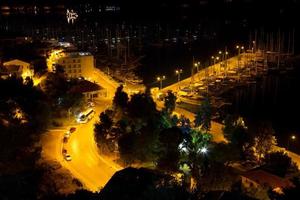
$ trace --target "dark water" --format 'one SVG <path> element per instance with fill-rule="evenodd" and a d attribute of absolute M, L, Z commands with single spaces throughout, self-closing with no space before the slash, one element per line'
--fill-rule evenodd
<path fill-rule="evenodd" d="M 265 76 L 255 84 L 253 84 L 243 87 L 235 89 L 226 94 L 226 98 L 233 103 L 229 112 L 243 116 L 250 124 L 261 121 L 271 122 L 280 146 L 284 146 L 287 147 L 289 143 L 289 149 L 294 151 L 300 153 L 300 95 L 299 96 L 300 88 L 300 70 L 299 65 L 294 71 L 286 74 L 270 74 Z M 298 138 L 292 142 L 291 138 L 292 134 Z"/>

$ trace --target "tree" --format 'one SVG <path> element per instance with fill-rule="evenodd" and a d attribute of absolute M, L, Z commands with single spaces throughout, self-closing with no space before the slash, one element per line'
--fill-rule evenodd
<path fill-rule="evenodd" d="M 117 89 L 115 93 L 115 95 L 113 99 L 113 104 L 115 108 L 119 108 L 124 110 L 126 108 L 128 101 L 129 97 L 128 99 L 128 95 L 127 93 L 123 91 L 123 85 L 120 85 Z"/>
<path fill-rule="evenodd" d="M 128 200 L 186 200 L 191 199 L 191 195 L 182 187 L 176 183 L 175 179 L 169 176 L 158 172 L 158 171 L 142 168 L 137 169 L 129 167 L 115 173 L 113 176 L 105 186 L 100 192 L 99 199 L 104 200 L 113 200 L 117 199 Z"/>
<path fill-rule="evenodd" d="M 198 130 L 192 129 L 191 129 L 188 137 L 184 139 L 183 143 L 179 145 L 182 153 L 182 159 L 181 163 L 186 164 L 189 168 L 191 172 L 191 174 L 195 181 L 197 187 L 199 186 L 197 180 L 199 180 L 206 168 L 207 168 L 208 164 L 207 156 L 208 148 L 212 138 L 212 135 L 208 133 L 203 133 Z"/>
<path fill-rule="evenodd" d="M 283 177 L 286 175 L 287 171 L 293 168 L 294 168 L 294 171 L 298 171 L 297 167 L 294 163 L 293 164 L 291 159 L 286 153 L 282 152 L 272 152 L 267 154 L 266 154 L 264 159 L 263 160 L 264 164 L 265 162 L 264 168 L 265 168 L 270 171 L 279 176 Z"/>
<path fill-rule="evenodd" d="M 221 163 L 214 162 L 210 162 L 209 166 L 199 181 L 200 185 L 201 191 L 230 191 L 232 184 L 237 180 L 238 176 L 234 172 L 234 171 L 231 167 L 227 166 L 225 166 Z"/>
<path fill-rule="evenodd" d="M 0 79 L 0 88 L 1 92 L 0 101 L 0 134 L 1 138 L 0 143 L 0 155 L 3 165 L 0 166 L 9 170 L 18 168 L 19 167 L 31 168 L 36 159 L 39 159 L 39 154 L 40 150 L 38 145 L 36 145 L 40 138 L 40 134 L 46 127 L 50 116 L 49 107 L 47 104 L 47 100 L 44 94 L 36 88 L 29 85 L 25 85 L 22 79 L 18 79 L 15 77 L 4 80 Z M 8 163 L 14 163 L 17 162 L 18 167 L 10 168 Z M 15 158 L 18 154 L 19 158 Z M 5 165 L 6 162 L 7 168 Z"/>
<path fill-rule="evenodd" d="M 58 98 L 64 95 L 67 91 L 68 87 L 68 83 L 65 78 L 64 75 L 55 73 L 48 73 L 47 77 L 45 80 L 45 87 L 44 89 L 46 94 L 52 99 L 53 99 L 54 103 L 58 103 Z"/>
<path fill-rule="evenodd" d="M 47 127 L 51 111 L 48 105 L 47 99 L 43 92 L 31 84 L 23 83 L 23 80 L 16 77 L 12 77 L 5 80 L 0 78 L 0 139 L 0 169 L 1 173 L 0 178 L 0 193 L 2 198 L 7 199 L 37 199 L 37 189 L 41 174 L 37 168 L 37 163 L 40 159 L 41 154 L 40 139 L 41 135 Z"/>
<path fill-rule="evenodd" d="M 141 93 L 136 94 L 132 95 L 131 99 L 128 104 L 128 112 L 129 116 L 133 118 L 148 119 L 153 117 L 157 112 L 156 105 L 152 98 L 149 94 Z"/>
<path fill-rule="evenodd" d="M 113 123 L 112 116 L 112 112 L 111 110 L 107 110 L 103 112 L 102 112 L 99 117 L 99 122 L 96 123 L 94 129 L 95 138 L 98 146 L 103 153 L 108 153 L 112 151 L 113 151 L 114 145 L 114 139 L 115 139 L 111 134 L 111 130 Z"/>
<path fill-rule="evenodd" d="M 220 163 L 226 166 L 235 161 L 241 160 L 240 159 L 240 152 L 235 146 L 235 145 L 223 143 L 214 143 L 212 147 L 212 149 L 210 153 L 210 160 L 214 161 L 215 162 Z"/>
<path fill-rule="evenodd" d="M 129 134 L 125 134 L 119 138 L 118 143 L 119 150 L 120 156 L 120 157 L 126 166 L 128 165 L 130 166 L 135 160 L 135 154 L 136 150 L 135 146 L 136 140 L 135 135 L 132 133 L 127 133 Z"/>
<path fill-rule="evenodd" d="M 239 146 L 240 148 L 243 147 L 244 144 L 249 141 L 249 137 L 247 132 L 247 128 L 245 125 L 244 120 L 240 117 L 236 119 L 235 120 L 232 116 L 229 115 L 225 118 L 225 122 L 223 130 L 224 137 L 230 142 L 235 145 Z"/>
<path fill-rule="evenodd" d="M 253 153 L 256 158 L 259 162 L 261 162 L 265 155 L 271 151 L 271 150 L 277 143 L 276 137 L 274 135 L 274 131 L 269 123 L 265 123 L 265 122 L 259 125 L 256 131 L 256 136 L 254 137 L 252 147 Z"/>
<path fill-rule="evenodd" d="M 172 91 L 168 91 L 167 94 L 164 99 L 164 110 L 170 115 L 172 114 L 175 109 L 176 103 L 176 97 Z"/>
<path fill-rule="evenodd" d="M 224 137 L 230 142 L 230 146 L 232 147 L 232 150 L 236 152 L 236 150 L 239 151 L 241 158 L 244 157 L 244 149 L 245 145 L 251 142 L 250 136 L 248 132 L 247 133 L 247 128 L 242 118 L 239 117 L 239 118 L 235 120 L 232 116 L 228 115 L 225 119 L 225 122 L 223 130 Z"/>
<path fill-rule="evenodd" d="M 183 135 L 180 129 L 176 127 L 166 129 L 162 130 L 159 136 L 159 140 L 161 147 L 161 151 L 159 154 L 158 162 L 157 167 L 168 171 L 174 171 L 178 170 L 179 165 L 180 155 L 179 149 L 178 147 L 180 143 L 182 143 L 183 139 Z"/>
<path fill-rule="evenodd" d="M 212 114 L 210 100 L 208 97 L 206 97 L 201 104 L 197 113 L 194 121 L 195 127 L 199 127 L 200 129 L 205 131 L 208 132 L 211 126 L 211 122 Z"/>

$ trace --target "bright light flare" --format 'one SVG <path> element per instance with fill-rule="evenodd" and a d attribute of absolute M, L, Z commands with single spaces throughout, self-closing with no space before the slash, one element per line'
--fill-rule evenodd
<path fill-rule="evenodd" d="M 209 150 L 205 147 L 204 147 L 200 149 L 200 151 L 202 154 L 206 154 L 208 151 Z"/>

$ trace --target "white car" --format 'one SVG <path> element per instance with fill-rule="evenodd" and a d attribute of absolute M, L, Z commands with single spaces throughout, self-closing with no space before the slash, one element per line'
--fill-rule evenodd
<path fill-rule="evenodd" d="M 65 138 L 69 138 L 70 136 L 70 132 L 68 130 L 64 135 Z"/>
<path fill-rule="evenodd" d="M 71 154 L 65 153 L 64 155 L 64 159 L 67 161 L 71 161 L 72 159 L 70 155 Z"/>

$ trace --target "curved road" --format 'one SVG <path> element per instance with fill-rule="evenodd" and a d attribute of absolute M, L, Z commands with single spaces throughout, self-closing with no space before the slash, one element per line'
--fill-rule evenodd
<path fill-rule="evenodd" d="M 75 125 L 76 131 L 72 133 L 67 143 L 63 144 L 62 139 L 64 134 L 68 129 L 70 127 L 67 127 L 55 130 L 50 130 L 45 136 L 42 141 L 43 145 L 43 155 L 45 159 L 53 160 L 53 159 L 57 160 L 60 164 L 71 172 L 73 176 L 79 179 L 83 184 L 86 189 L 93 191 L 97 191 L 106 184 L 111 177 L 116 171 L 122 168 L 116 164 L 109 158 L 104 157 L 99 154 L 94 138 L 93 130 L 94 124 L 98 119 L 99 113 L 105 110 L 110 104 L 110 100 L 96 102 L 95 109 L 96 113 L 93 119 L 85 124 L 79 124 Z M 63 147 L 71 155 L 72 159 L 71 161 L 64 160 L 62 153 Z"/>

